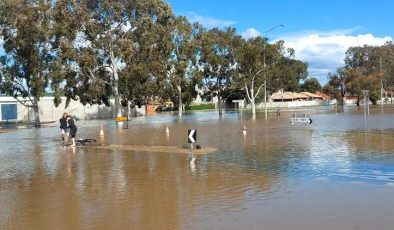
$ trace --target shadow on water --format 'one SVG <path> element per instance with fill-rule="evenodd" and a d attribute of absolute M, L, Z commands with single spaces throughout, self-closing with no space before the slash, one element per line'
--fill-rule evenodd
<path fill-rule="evenodd" d="M 102 149 L 83 147 L 72 148 L 60 146 L 60 129 L 56 127 L 29 129 L 0 134 L 0 201 L 2 208 L 0 215 L 0 229 L 53 229 L 59 226 L 76 229 L 124 228 L 130 226 L 140 229 L 206 229 L 213 228 L 234 229 L 261 229 L 263 225 L 270 229 L 287 229 L 291 227 L 298 229 L 331 229 L 322 227 L 321 223 L 334 223 L 345 229 L 353 228 L 357 221 L 346 213 L 365 218 L 364 226 L 369 226 L 372 219 L 380 222 L 376 226 L 380 229 L 388 229 L 391 219 L 387 213 L 394 210 L 394 201 L 382 201 L 393 195 L 394 173 L 393 115 L 390 110 L 386 113 L 373 109 L 367 123 L 364 123 L 363 111 L 353 108 L 342 111 L 322 108 L 307 111 L 314 119 L 313 125 L 292 126 L 289 121 L 293 113 L 306 112 L 298 110 L 282 110 L 280 117 L 271 112 L 265 121 L 263 112 L 258 112 L 254 121 L 248 112 L 227 111 L 220 119 L 216 111 L 191 113 L 180 118 L 170 114 L 134 118 L 128 124 L 128 129 L 119 128 L 112 120 L 78 121 L 78 138 L 94 138 L 101 144 L 172 146 L 181 146 L 187 144 L 187 129 L 198 129 L 197 142 L 203 147 L 215 147 L 220 150 L 209 155 L 197 156 L 195 164 L 189 164 L 191 155 Z M 375 209 L 367 201 L 354 203 L 354 199 L 366 199 L 381 207 L 379 217 L 363 213 L 363 208 Z M 336 213 L 326 218 L 328 213 Z"/>

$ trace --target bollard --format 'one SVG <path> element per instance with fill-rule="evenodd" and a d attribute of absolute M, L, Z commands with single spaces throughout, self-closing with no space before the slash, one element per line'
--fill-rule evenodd
<path fill-rule="evenodd" d="M 166 128 L 166 135 L 169 136 L 169 131 L 170 133 L 168 126 Z"/>

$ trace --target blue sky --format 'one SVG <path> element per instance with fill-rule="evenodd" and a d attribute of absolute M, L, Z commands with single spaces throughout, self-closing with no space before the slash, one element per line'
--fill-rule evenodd
<path fill-rule="evenodd" d="M 351 46 L 357 46 L 366 44 L 373 45 L 381 45 L 388 41 L 392 41 L 394 37 L 394 12 L 394 1 L 386 0 L 309 0 L 215 0 L 167 0 L 177 15 L 185 15 L 193 21 L 198 21 L 207 27 L 223 27 L 230 26 L 234 27 L 245 37 L 251 37 L 262 34 L 276 25 L 285 24 L 285 27 L 280 27 L 270 32 L 268 36 L 271 41 L 281 39 L 285 40 L 287 46 L 296 49 L 296 58 L 308 62 L 309 66 L 308 72 L 310 77 L 317 77 L 322 84 L 327 82 L 327 72 L 335 72 L 337 68 L 343 66 L 343 60 L 346 50 Z"/>

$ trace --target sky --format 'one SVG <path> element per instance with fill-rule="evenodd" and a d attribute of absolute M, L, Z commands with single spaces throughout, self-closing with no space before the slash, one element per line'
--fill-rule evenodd
<path fill-rule="evenodd" d="M 264 35 L 272 42 L 279 40 L 285 40 L 285 46 L 295 48 L 295 58 L 308 63 L 309 78 L 316 77 L 323 86 L 328 81 L 327 76 L 329 72 L 335 73 L 337 69 L 344 66 L 345 53 L 348 48 L 354 46 L 371 45 L 378 46 L 394 39 L 394 1 L 390 0 L 167 0 L 176 15 L 185 15 L 192 21 L 198 21 L 207 28 L 218 27 L 222 28 L 230 26 L 236 28 L 239 34 L 247 38 Z M 266 34 L 270 29 L 282 24 L 286 26 L 279 27 Z"/>

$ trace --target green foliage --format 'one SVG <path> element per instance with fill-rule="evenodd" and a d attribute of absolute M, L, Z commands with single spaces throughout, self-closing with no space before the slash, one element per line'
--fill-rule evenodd
<path fill-rule="evenodd" d="M 369 90 L 375 94 L 376 92 L 380 91 L 382 85 L 385 90 L 394 90 L 394 45 L 390 42 L 388 42 L 382 46 L 374 46 L 352 47 L 346 52 L 345 67 L 339 69 L 337 73 L 328 75 L 330 80 L 327 86 L 324 87 L 325 90 L 334 89 L 331 95 L 336 95 L 341 97 L 348 95 L 356 96 L 360 99 L 362 96 L 361 90 Z M 340 94 L 336 93 L 340 90 Z M 359 99 L 357 103 L 359 106 Z"/>
<path fill-rule="evenodd" d="M 200 64 L 203 68 L 204 90 L 203 98 L 211 98 L 217 95 L 219 103 L 219 114 L 222 115 L 221 103 L 235 90 L 236 86 L 233 82 L 233 77 L 236 71 L 236 66 L 237 60 L 235 56 L 235 51 L 241 40 L 240 36 L 236 34 L 236 30 L 233 28 L 228 28 L 224 30 L 213 28 L 207 32 L 203 38 Z"/>
<path fill-rule="evenodd" d="M 293 59 L 294 51 L 291 49 L 285 50 L 283 40 L 273 44 L 269 44 L 266 38 L 257 37 L 249 40 L 241 40 L 236 52 L 237 64 L 237 76 L 236 81 L 239 88 L 244 88 L 248 99 L 252 104 L 252 110 L 255 110 L 254 107 L 255 102 L 259 101 L 263 95 L 260 95 L 264 85 L 266 83 L 267 94 L 274 92 L 280 89 L 290 90 L 295 91 L 299 89 L 299 81 L 306 78 L 307 72 L 307 65 L 300 61 Z"/>
<path fill-rule="evenodd" d="M 244 89 L 236 89 L 232 91 L 231 91 L 229 95 L 226 99 L 226 103 L 232 103 L 233 100 L 242 100 L 246 98 L 246 93 Z"/>
<path fill-rule="evenodd" d="M 52 6 L 49 1 L 37 1 L 17 0 L 15 1 L 2 1 L 0 4 L 0 18 L 1 32 L 0 37 L 4 40 L 3 47 L 5 52 L 1 59 L 1 75 L 0 88 L 1 92 L 14 97 L 22 104 L 34 108 L 36 126 L 40 126 L 38 103 L 41 97 L 45 95 L 45 88 L 49 86 L 51 70 L 57 65 L 55 60 L 58 53 L 53 44 L 52 16 L 50 12 Z M 22 97 L 27 100 L 21 100 Z"/>
<path fill-rule="evenodd" d="M 132 1 L 124 0 L 119 1 L 105 0 L 101 1 L 57 1 L 56 13 L 58 17 L 60 34 L 68 34 L 63 37 L 72 39 L 63 39 L 62 49 L 66 60 L 73 65 L 65 79 L 67 83 L 65 90 L 68 98 L 79 98 L 82 103 L 98 104 L 103 103 L 108 104 L 111 96 L 115 96 L 115 104 L 119 114 L 121 99 L 134 100 L 147 100 L 149 95 L 142 95 L 147 89 L 154 88 L 159 75 L 163 76 L 164 66 L 163 62 L 168 54 L 165 37 L 167 28 L 172 19 L 172 12 L 170 7 L 162 1 Z M 64 15 L 78 17 L 78 22 L 68 16 L 64 21 L 60 17 Z M 74 31 L 61 31 L 72 26 L 74 27 Z"/>
<path fill-rule="evenodd" d="M 380 93 L 379 93 L 375 91 L 373 91 L 370 96 L 369 98 L 373 105 L 376 105 L 378 100 L 380 99 Z"/>
<path fill-rule="evenodd" d="M 302 85 L 301 85 L 300 89 L 301 91 L 305 91 L 309 92 L 314 93 L 318 91 L 321 91 L 322 87 L 319 82 L 316 78 L 309 78 L 311 79 L 306 79 Z"/>
<path fill-rule="evenodd" d="M 328 79 L 329 77 L 329 81 L 323 88 L 323 92 L 335 98 L 340 106 L 343 106 L 344 101 L 343 100 L 344 97 L 346 92 L 345 83 L 345 72 L 343 68 L 341 68 L 336 71 L 338 72 L 334 74 L 330 73 L 329 74 Z"/>
<path fill-rule="evenodd" d="M 290 49 L 284 51 L 284 45 L 282 40 L 278 42 L 279 47 L 278 50 L 282 52 L 278 54 L 281 57 L 278 61 L 271 64 L 269 70 L 267 77 L 268 81 L 267 86 L 267 90 L 271 93 L 278 91 L 276 90 L 284 89 L 285 91 L 289 91 L 298 92 L 300 89 L 300 81 L 306 79 L 308 74 L 307 69 L 307 64 L 301 61 L 294 59 L 294 50 Z"/>
<path fill-rule="evenodd" d="M 197 94 L 195 90 L 195 85 L 200 81 L 200 77 L 198 66 L 198 61 L 201 51 L 201 40 L 205 31 L 199 23 L 190 23 L 186 17 L 180 16 L 175 19 L 172 29 L 172 49 L 170 57 L 167 64 L 167 72 L 169 83 L 173 86 L 168 88 L 168 90 L 173 90 L 172 93 L 179 100 L 174 100 L 179 108 L 179 115 L 182 115 L 182 105 L 190 103 Z"/>

